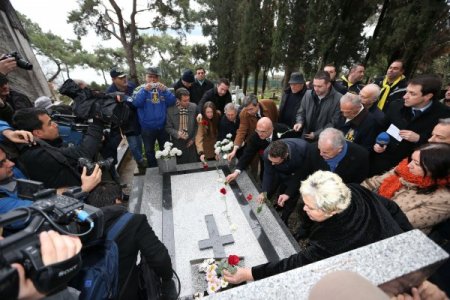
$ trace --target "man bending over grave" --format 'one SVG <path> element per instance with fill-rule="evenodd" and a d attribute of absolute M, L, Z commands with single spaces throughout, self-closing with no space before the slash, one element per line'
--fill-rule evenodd
<path fill-rule="evenodd" d="M 247 281 L 256 280 L 284 272 L 299 267 L 382 240 L 412 229 L 411 225 L 404 214 L 395 202 L 388 200 L 373 193 L 357 184 L 345 184 L 339 176 L 327 171 L 317 171 L 302 182 L 300 190 L 304 203 L 304 210 L 310 219 L 314 222 L 313 229 L 309 237 L 309 246 L 303 251 L 277 262 L 271 262 L 250 268 L 239 268 L 235 274 L 224 271 L 225 279 L 229 282 L 235 284 Z"/>

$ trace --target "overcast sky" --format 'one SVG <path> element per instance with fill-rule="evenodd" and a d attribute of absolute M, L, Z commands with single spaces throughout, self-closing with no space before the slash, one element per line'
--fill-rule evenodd
<path fill-rule="evenodd" d="M 78 8 L 77 0 L 10 0 L 13 7 L 19 12 L 25 15 L 31 20 L 39 25 L 44 32 L 50 31 L 55 34 L 65 39 L 75 39 L 76 37 L 73 31 L 73 25 L 67 23 L 68 12 Z M 121 45 L 117 40 L 105 41 L 91 33 L 87 36 L 82 38 L 83 47 L 89 51 L 95 48 L 100 44 L 105 47 L 117 47 Z M 82 79 L 89 83 L 93 80 L 103 84 L 103 79 L 96 70 L 78 68 L 71 71 L 71 77 Z M 201 34 L 201 30 L 196 30 L 190 34 L 188 39 L 189 43 L 205 43 L 206 39 Z M 119 6 L 121 2 L 128 3 L 132 2 L 129 0 L 118 0 Z"/>

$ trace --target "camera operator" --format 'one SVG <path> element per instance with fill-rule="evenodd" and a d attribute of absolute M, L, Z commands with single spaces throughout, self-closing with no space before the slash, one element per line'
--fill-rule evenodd
<path fill-rule="evenodd" d="M 0 74 L 0 98 L 4 103 L 8 103 L 12 108 L 15 111 L 20 110 L 18 109 L 33 107 L 33 105 L 30 100 L 27 96 L 19 92 L 12 90 L 9 85 L 9 81 L 5 75 L 1 73 Z"/>
<path fill-rule="evenodd" d="M 138 285 L 137 273 L 135 268 L 138 254 L 139 251 L 149 265 L 161 280 L 161 287 L 162 299 L 176 299 L 175 283 L 172 280 L 172 270 L 171 259 L 165 246 L 158 238 L 149 224 L 146 215 L 140 214 L 134 214 L 119 235 L 115 240 L 119 249 L 119 280 L 118 285 L 120 293 L 119 299 L 137 299 Z M 87 202 L 91 205 L 102 209 L 105 220 L 105 231 L 114 224 L 117 219 L 127 212 L 127 208 L 121 204 L 123 199 L 123 194 L 119 185 L 113 182 L 103 182 L 92 191 L 88 197 Z"/>
<path fill-rule="evenodd" d="M 8 159 L 5 153 L 2 149 L 2 145 L 0 143 L 0 214 L 5 213 L 17 207 L 30 206 L 32 201 L 20 198 L 17 194 L 17 184 L 16 179 L 26 179 L 22 172 L 17 168 L 13 162 Z M 81 190 L 84 192 L 89 192 L 94 189 L 99 182 L 100 184 L 102 172 L 98 165 L 96 165 L 92 173 L 89 177 L 85 166 L 81 175 Z M 61 188 L 58 192 L 64 192 Z"/>
<path fill-rule="evenodd" d="M 42 182 L 46 188 L 58 188 L 72 186 L 78 186 L 82 184 L 81 174 L 78 168 L 78 161 L 81 157 L 93 160 L 99 149 L 101 143 L 103 128 L 103 122 L 96 118 L 89 127 L 80 145 L 69 147 L 62 147 L 62 141 L 59 136 L 58 125 L 54 123 L 45 110 L 36 108 L 26 108 L 16 112 L 13 118 L 13 123 L 17 129 L 30 131 L 33 135 L 36 141 L 36 145 L 24 146 L 20 147 L 19 166 L 30 179 Z"/>
<path fill-rule="evenodd" d="M 41 258 L 44 266 L 51 266 L 68 260 L 78 255 L 82 246 L 80 239 L 78 237 L 62 235 L 54 231 L 44 231 L 39 234 Z M 18 276 L 17 286 L 10 287 L 13 291 L 7 290 L 1 290 L 6 286 L 0 286 L 0 294 L 9 299 L 8 295 L 15 299 L 40 299 L 46 296 L 37 290 L 33 281 L 25 276 L 25 270 L 22 265 L 15 263 L 10 266 L 17 270 L 10 275 L 12 276 Z M 51 299 L 73 299 L 66 289 L 52 296 Z M 60 286 L 55 286 L 56 289 L 64 288 L 68 282 L 62 282 Z"/>

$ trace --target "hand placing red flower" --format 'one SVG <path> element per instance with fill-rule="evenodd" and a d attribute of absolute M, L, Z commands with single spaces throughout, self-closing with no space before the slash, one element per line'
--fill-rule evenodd
<path fill-rule="evenodd" d="M 226 195 L 227 192 L 225 188 L 223 186 L 220 190 L 220 193 L 224 195 Z"/>
<path fill-rule="evenodd" d="M 252 194 L 248 194 L 246 198 L 247 201 L 251 201 L 253 198 Z"/>
<path fill-rule="evenodd" d="M 236 255 L 230 255 L 228 258 L 228 263 L 232 266 L 236 266 L 240 261 L 239 257 Z"/>

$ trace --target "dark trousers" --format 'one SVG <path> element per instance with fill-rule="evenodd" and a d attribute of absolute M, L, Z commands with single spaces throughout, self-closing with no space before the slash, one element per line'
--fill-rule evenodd
<path fill-rule="evenodd" d="M 155 156 L 155 144 L 157 140 L 159 147 L 160 150 L 163 150 L 164 143 L 168 141 L 168 135 L 164 128 L 158 129 L 146 129 L 142 128 L 141 134 L 145 149 L 147 160 L 147 165 L 149 168 L 153 167 L 157 167 L 157 162 Z"/>
<path fill-rule="evenodd" d="M 112 128 L 109 133 L 106 137 L 102 148 L 100 152 L 103 158 L 106 159 L 112 157 L 114 160 L 114 165 L 118 164 L 117 163 L 117 149 L 122 139 L 122 137 L 119 128 Z"/>

